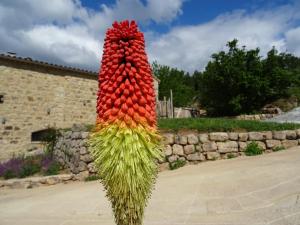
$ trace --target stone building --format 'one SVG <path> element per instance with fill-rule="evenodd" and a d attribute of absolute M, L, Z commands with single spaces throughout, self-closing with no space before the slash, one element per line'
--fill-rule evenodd
<path fill-rule="evenodd" d="M 41 144 L 39 138 L 43 132 L 45 132 L 50 128 L 66 128 L 70 127 L 74 124 L 94 124 L 96 116 L 96 96 L 98 83 L 97 80 L 97 73 L 74 68 L 51 64 L 26 58 L 17 57 L 12 55 L 0 54 L 0 161 L 11 157 L 15 154 L 26 153 L 36 146 Z M 157 94 L 158 90 L 158 81 L 155 77 L 154 84 Z"/>

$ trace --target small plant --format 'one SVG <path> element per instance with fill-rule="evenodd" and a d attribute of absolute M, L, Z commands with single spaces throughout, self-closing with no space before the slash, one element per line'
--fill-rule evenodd
<path fill-rule="evenodd" d="M 234 154 L 233 153 L 229 153 L 227 156 L 228 159 L 236 158 L 237 156 Z"/>
<path fill-rule="evenodd" d="M 42 141 L 45 142 L 45 153 L 51 155 L 53 154 L 54 148 L 55 145 L 57 141 L 60 134 L 61 133 L 57 130 L 53 128 L 52 128 L 42 137 Z"/>
<path fill-rule="evenodd" d="M 40 166 L 36 164 L 25 164 L 19 176 L 17 177 L 22 178 L 24 178 L 35 174 L 39 172 L 40 170 Z"/>
<path fill-rule="evenodd" d="M 19 178 L 23 178 L 28 176 L 33 175 L 39 172 L 40 172 L 41 168 L 41 157 L 43 156 L 35 156 L 24 158 L 26 157 L 21 156 L 20 159 L 21 160 L 23 161 L 23 166 L 22 166 L 20 174 L 18 176 Z"/>
<path fill-rule="evenodd" d="M 18 177 L 22 170 L 24 163 L 22 159 L 18 158 L 13 158 L 4 163 L 0 163 L 0 176 L 4 178 L 5 179 L 9 179 L 13 178 Z"/>
<path fill-rule="evenodd" d="M 92 175 L 85 178 L 85 180 L 86 182 L 98 180 L 101 178 L 97 175 Z"/>
<path fill-rule="evenodd" d="M 275 146 L 277 147 L 273 148 L 274 153 L 275 152 L 284 150 L 286 149 L 282 146 Z"/>
<path fill-rule="evenodd" d="M 45 156 L 42 160 L 41 162 L 42 172 L 44 175 L 57 175 L 59 173 L 60 167 L 59 163 L 54 160 L 51 156 Z"/>
<path fill-rule="evenodd" d="M 263 151 L 261 147 L 259 147 L 258 143 L 254 142 L 252 142 L 248 144 L 245 150 L 245 154 L 248 156 L 250 156 L 259 155 L 263 153 Z"/>
<path fill-rule="evenodd" d="M 169 166 L 171 170 L 174 170 L 184 166 L 186 163 L 186 161 L 178 159 L 177 160 L 171 163 L 169 163 Z"/>
<path fill-rule="evenodd" d="M 0 177 L 2 177 L 5 179 L 18 178 L 22 178 L 30 176 L 35 174 L 40 173 L 44 175 L 55 175 L 59 173 L 60 167 L 59 163 L 55 161 L 53 157 L 50 155 L 43 155 L 45 156 L 40 156 L 28 157 L 26 158 L 22 156 L 12 158 L 6 162 L 2 163 L 0 163 Z"/>

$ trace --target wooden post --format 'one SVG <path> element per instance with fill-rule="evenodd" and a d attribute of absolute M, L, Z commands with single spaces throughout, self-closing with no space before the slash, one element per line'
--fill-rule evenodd
<path fill-rule="evenodd" d="M 171 118 L 174 118 L 174 114 L 173 101 L 173 93 L 171 88 L 170 91 L 170 106 L 171 114 Z"/>
<path fill-rule="evenodd" d="M 164 96 L 163 107 L 164 105 L 164 115 L 167 119 L 168 117 L 168 112 L 167 103 L 166 96 Z"/>

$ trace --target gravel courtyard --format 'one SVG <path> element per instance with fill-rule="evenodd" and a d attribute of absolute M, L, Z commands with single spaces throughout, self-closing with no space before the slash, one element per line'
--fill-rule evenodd
<path fill-rule="evenodd" d="M 289 150 L 258 156 L 216 161 L 195 165 L 187 166 L 174 171 L 167 171 L 160 173 L 156 188 L 146 210 L 144 225 L 179 225 L 183 224 L 190 225 L 300 225 L 300 146 Z M 98 181 L 84 183 L 80 182 L 30 189 L 8 190 L 0 190 L 0 225 L 6 225 L 110 225 L 114 224 L 110 206 Z"/>

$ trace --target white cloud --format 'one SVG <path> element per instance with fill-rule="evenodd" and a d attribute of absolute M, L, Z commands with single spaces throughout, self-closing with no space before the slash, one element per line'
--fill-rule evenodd
<path fill-rule="evenodd" d="M 287 51 L 292 52 L 300 56 L 300 25 L 299 27 L 289 30 L 286 34 L 286 45 Z"/>
<path fill-rule="evenodd" d="M 99 64 L 97 58 L 102 50 L 102 46 L 99 46 L 99 42 L 90 36 L 86 28 L 81 26 L 69 26 L 65 28 L 61 28 L 53 25 L 45 26 L 37 26 L 30 30 L 26 31 L 22 31 L 21 35 L 23 39 L 24 44 L 40 51 L 45 52 L 50 55 L 58 56 L 60 58 L 65 62 L 69 64 L 73 64 L 81 66 L 90 65 L 88 64 L 95 65 Z"/>
<path fill-rule="evenodd" d="M 237 11 L 222 15 L 207 23 L 193 26 L 189 26 L 175 27 L 168 33 L 161 36 L 152 37 L 148 38 L 148 51 L 152 60 L 157 60 L 158 62 L 190 71 L 197 69 L 200 70 L 204 69 L 212 54 L 225 48 L 226 43 L 230 40 L 238 38 L 240 46 L 246 45 L 248 49 L 259 47 L 263 56 L 274 46 L 281 51 L 285 51 L 289 44 L 291 47 L 287 48 L 292 52 L 300 55 L 300 48 L 295 48 L 296 44 L 300 42 L 300 30 L 291 30 L 292 22 L 297 19 L 299 15 L 297 10 L 292 6 L 287 5 L 270 11 L 258 11 L 252 14 L 248 14 L 243 11 Z M 287 39 L 283 35 L 287 32 Z"/>
<path fill-rule="evenodd" d="M 110 26 L 114 20 L 134 19 L 143 24 L 151 22 L 167 24 L 177 18 L 182 12 L 181 8 L 184 0 L 147 0 L 143 2 L 139 0 L 118 0 L 112 5 L 100 5 L 98 10 L 88 9 L 82 6 L 80 0 L 55 0 L 47 1 L 33 0 L 1 0 L 0 5 L 0 52 L 13 51 L 22 56 L 28 56 L 36 59 L 73 66 L 98 70 L 101 56 L 104 37 L 106 29 Z M 300 20 L 300 4 L 295 2 L 284 6 L 266 10 L 260 10 L 250 13 L 243 11 L 230 12 L 219 16 L 206 23 L 190 26 L 182 26 L 174 27 L 168 32 L 162 35 L 151 30 L 145 30 L 147 51 L 151 61 L 156 60 L 160 63 L 176 67 L 190 71 L 203 69 L 210 58 L 211 54 L 225 48 L 226 42 L 238 37 L 241 45 L 245 45 L 249 48 L 260 47 L 264 55 L 273 45 L 283 51 L 287 50 L 300 56 L 300 27 L 296 28 L 295 21 Z"/>
<path fill-rule="evenodd" d="M 115 4 L 110 6 L 102 4 L 98 11 L 90 9 L 84 8 L 79 0 L 53 0 L 49 1 L 31 0 L 18 0 L 14 1 L 6 0 L 0 1 L 0 51 L 4 52 L 9 51 L 15 52 L 19 55 L 26 56 L 41 60 L 98 70 L 102 49 L 105 32 L 114 20 L 134 19 L 147 24 L 150 20 L 159 23 L 172 21 L 181 12 L 182 0 L 167 0 L 162 3 L 160 8 L 157 12 L 155 8 L 158 3 L 156 0 L 149 0 L 144 4 L 138 0 L 117 0 Z"/>

